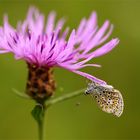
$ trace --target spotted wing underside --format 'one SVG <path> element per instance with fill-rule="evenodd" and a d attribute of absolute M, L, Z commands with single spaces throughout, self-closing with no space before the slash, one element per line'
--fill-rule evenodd
<path fill-rule="evenodd" d="M 102 88 L 102 90 L 98 90 L 100 91 L 93 94 L 93 95 L 100 109 L 101 107 L 102 111 L 109 113 L 111 113 L 116 116 L 120 117 L 123 111 L 123 109 L 124 105 L 122 96 L 120 92 L 120 91 L 117 90 L 112 88 L 113 89 L 110 89 Z"/>

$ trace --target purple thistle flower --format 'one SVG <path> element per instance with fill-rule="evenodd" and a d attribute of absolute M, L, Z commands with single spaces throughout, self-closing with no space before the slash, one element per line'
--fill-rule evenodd
<path fill-rule="evenodd" d="M 82 19 L 78 28 L 78 29 L 72 31 L 68 37 L 68 27 L 62 33 L 62 30 L 65 20 L 61 18 L 55 25 L 55 16 L 56 16 L 55 12 L 51 12 L 48 17 L 46 25 L 44 25 L 44 15 L 40 14 L 37 9 L 32 7 L 29 10 L 27 17 L 23 23 L 19 22 L 16 29 L 15 29 L 9 24 L 7 15 L 4 18 L 4 23 L 3 27 L 0 27 L 0 53 L 5 53 L 12 52 L 15 56 L 16 59 L 23 59 L 29 64 L 34 65 L 37 67 L 44 67 L 47 69 L 54 66 L 61 67 L 75 73 L 83 76 L 91 80 L 100 84 L 105 84 L 107 83 L 93 76 L 79 70 L 85 67 L 90 66 L 98 67 L 101 65 L 93 64 L 87 64 L 87 62 L 94 58 L 101 56 L 111 51 L 119 42 L 118 38 L 113 39 L 103 45 L 103 44 L 108 38 L 112 32 L 113 27 L 107 19 L 104 23 L 99 29 L 97 23 L 97 16 L 94 11 L 88 19 Z M 100 46 L 98 45 L 102 45 L 102 46 L 93 51 L 93 48 Z"/>

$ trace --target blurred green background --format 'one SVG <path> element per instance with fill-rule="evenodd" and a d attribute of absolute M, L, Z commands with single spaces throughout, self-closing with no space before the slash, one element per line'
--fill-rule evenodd
<path fill-rule="evenodd" d="M 85 71 L 105 80 L 121 91 L 124 97 L 125 107 L 123 115 L 119 118 L 113 116 L 105 113 L 100 110 L 90 97 L 86 96 L 81 96 L 59 104 L 55 105 L 49 109 L 46 115 L 45 132 L 46 140 L 101 140 L 108 139 L 115 140 L 120 139 L 124 140 L 131 139 L 140 139 L 140 94 L 139 90 L 140 78 L 139 76 L 140 68 L 140 0 L 50 0 L 46 1 L 38 0 L 0 0 L 0 24 L 2 25 L 4 12 L 8 14 L 10 23 L 14 26 L 16 25 L 17 21 L 25 18 L 29 6 L 33 5 L 37 7 L 47 16 L 51 10 L 55 10 L 59 17 L 66 17 L 67 21 L 66 25 L 70 25 L 71 29 L 77 27 L 82 17 L 88 17 L 92 11 L 97 11 L 100 26 L 107 18 L 116 26 L 111 37 L 119 37 L 121 41 L 117 48 L 115 48 L 111 53 L 91 61 L 94 63 L 102 64 L 102 68 L 86 68 Z M 13 93 L 12 88 L 16 88 L 20 91 L 24 91 L 27 75 L 27 69 L 24 61 L 15 61 L 12 54 L 2 54 L 0 57 L 0 140 L 37 140 L 38 133 L 37 132 L 37 126 L 30 113 L 35 104 L 33 101 L 20 98 Z M 87 82 L 85 78 L 62 69 L 56 68 L 55 71 L 55 75 L 58 87 L 56 94 L 57 96 L 86 87 Z M 80 103 L 80 105 L 76 107 L 76 103 Z M 61 91 L 62 87 L 64 91 Z"/>

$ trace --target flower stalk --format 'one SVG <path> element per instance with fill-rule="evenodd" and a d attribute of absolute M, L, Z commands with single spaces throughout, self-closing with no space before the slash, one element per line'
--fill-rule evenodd
<path fill-rule="evenodd" d="M 80 90 L 67 94 L 65 94 L 59 97 L 52 99 L 51 99 L 47 101 L 46 100 L 46 104 L 42 103 L 42 104 L 40 103 L 36 104 L 36 105 L 32 111 L 31 113 L 33 117 L 36 121 L 38 125 L 39 140 L 43 140 L 44 125 L 44 121 L 45 113 L 49 106 L 50 108 L 50 106 L 55 104 L 61 102 L 74 98 L 74 97 L 82 95 L 85 90 L 86 89 L 80 89 Z"/>
<path fill-rule="evenodd" d="M 31 113 L 34 119 L 36 120 L 38 127 L 39 140 L 43 140 L 44 125 L 45 110 L 45 106 L 41 104 L 37 104 L 34 108 Z"/>
<path fill-rule="evenodd" d="M 43 140 L 43 129 L 44 131 L 43 127 L 44 127 L 43 123 L 44 125 L 43 121 L 43 119 L 39 124 L 38 122 L 39 135 L 39 140 Z"/>
<path fill-rule="evenodd" d="M 50 100 L 46 102 L 46 106 L 47 108 L 50 107 L 50 106 L 55 104 L 61 102 L 71 99 L 75 97 L 83 94 L 83 91 L 84 93 L 86 89 L 84 88 L 85 89 L 81 89 L 71 93 L 65 94 L 59 97 L 52 99 L 50 99 Z"/>

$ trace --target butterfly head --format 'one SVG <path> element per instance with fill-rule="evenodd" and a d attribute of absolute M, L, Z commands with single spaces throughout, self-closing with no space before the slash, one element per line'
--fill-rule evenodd
<path fill-rule="evenodd" d="M 89 83 L 87 89 L 85 91 L 86 96 L 87 95 L 92 93 L 96 90 L 97 86 L 97 84 L 93 82 L 91 83 Z"/>

